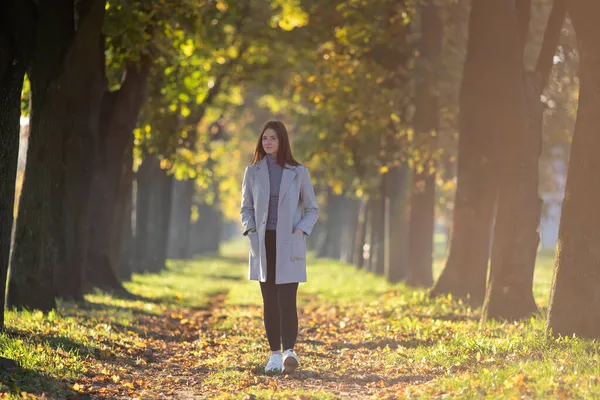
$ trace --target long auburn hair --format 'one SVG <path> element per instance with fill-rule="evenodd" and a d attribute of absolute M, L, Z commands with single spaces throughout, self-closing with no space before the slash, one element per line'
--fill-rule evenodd
<path fill-rule="evenodd" d="M 266 123 L 263 128 L 257 142 L 252 163 L 255 164 L 262 160 L 267 154 L 262 145 L 262 140 L 264 133 L 267 129 L 273 129 L 276 133 L 278 137 L 279 147 L 277 153 L 277 163 L 284 168 L 286 164 L 293 166 L 297 166 L 302 165 L 296 160 L 295 160 L 292 154 L 288 132 L 283 122 L 276 120 L 271 120 Z"/>

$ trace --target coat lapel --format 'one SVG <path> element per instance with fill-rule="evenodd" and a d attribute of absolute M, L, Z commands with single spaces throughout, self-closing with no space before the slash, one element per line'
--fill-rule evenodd
<path fill-rule="evenodd" d="M 281 182 L 280 189 L 279 193 L 278 206 L 280 206 L 283 198 L 289 189 L 293 180 L 296 175 L 296 168 L 286 165 L 286 168 L 283 169 Z"/>
<path fill-rule="evenodd" d="M 270 191 L 270 184 L 267 164 L 266 162 L 266 158 L 264 158 L 257 163 L 257 169 L 256 173 L 258 181 L 260 188 L 259 193 L 266 193 L 268 198 Z"/>

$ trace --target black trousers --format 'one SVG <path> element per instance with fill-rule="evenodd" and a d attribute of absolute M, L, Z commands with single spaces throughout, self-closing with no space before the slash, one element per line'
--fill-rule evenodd
<path fill-rule="evenodd" d="M 267 267 L 267 282 L 260 282 L 264 308 L 264 323 L 267 336 L 271 351 L 280 351 L 283 343 L 283 350 L 293 349 L 296 342 L 298 331 L 298 321 L 296 299 L 298 283 L 280 284 L 275 284 L 276 270 L 276 231 L 268 230 L 265 236 Z"/>

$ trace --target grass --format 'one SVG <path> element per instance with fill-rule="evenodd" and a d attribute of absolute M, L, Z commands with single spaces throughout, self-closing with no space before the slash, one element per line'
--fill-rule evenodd
<path fill-rule="evenodd" d="M 119 298 L 100 292 L 88 295 L 84 304 L 60 302 L 57 310 L 50 313 L 7 311 L 7 330 L 0 335 L 0 355 L 18 360 L 20 367 L 13 371 L 0 370 L 0 390 L 9 398 L 64 398 L 80 395 L 135 398 L 194 397 L 225 398 L 385 398 L 389 397 L 432 398 L 591 398 L 600 396 L 600 343 L 574 338 L 551 339 L 546 336 L 543 315 L 518 323 L 491 322 L 482 328 L 479 323 L 480 312 L 447 297 L 430 299 L 425 291 L 408 288 L 403 283 L 392 285 L 377 277 L 339 262 L 313 259 L 309 261 L 309 282 L 299 288 L 300 335 L 297 349 L 302 361 L 300 371 L 290 376 L 273 376 L 263 373 L 268 351 L 263 331 L 259 284 L 247 280 L 245 241 L 226 243 L 223 257 L 205 257 L 190 262 L 172 261 L 161 274 L 137 275 L 125 287 L 138 296 L 134 299 Z M 553 263 L 552 254 L 542 253 L 536 265 L 534 295 L 542 311 L 547 305 Z M 437 260 L 434 274 L 439 275 L 444 262 Z"/>

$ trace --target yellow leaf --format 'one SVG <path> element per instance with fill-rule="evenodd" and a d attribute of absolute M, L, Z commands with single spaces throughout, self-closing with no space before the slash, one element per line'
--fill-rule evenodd
<path fill-rule="evenodd" d="M 216 5 L 217 9 L 222 12 L 223 12 L 227 11 L 228 7 L 228 6 L 225 2 L 221 1 L 218 1 Z"/>

